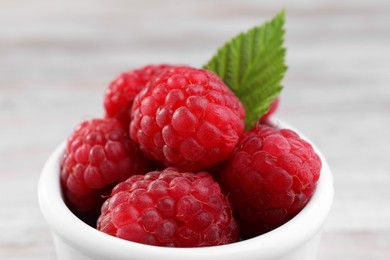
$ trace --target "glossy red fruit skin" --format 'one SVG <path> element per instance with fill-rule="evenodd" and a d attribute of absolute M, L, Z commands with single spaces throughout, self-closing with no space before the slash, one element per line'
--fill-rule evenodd
<path fill-rule="evenodd" d="M 127 133 L 117 119 L 104 118 L 106 119 L 93 119 L 84 121 L 77 126 L 67 140 L 66 148 L 60 163 L 60 174 L 63 193 L 68 206 L 77 214 L 85 213 L 89 213 L 93 214 L 100 211 L 100 207 L 103 202 L 103 197 L 109 195 L 111 190 L 112 186 L 126 179 L 132 175 L 146 173 L 149 169 L 148 163 L 139 151 L 136 145 L 130 139 Z"/>
<path fill-rule="evenodd" d="M 226 159 L 233 150 L 244 130 L 244 121 L 245 111 L 240 101 L 223 82 L 217 75 L 209 71 L 185 66 L 177 66 L 166 71 L 148 83 L 147 87 L 140 92 L 135 98 L 132 110 L 132 120 L 130 126 L 130 135 L 133 140 L 140 145 L 142 152 L 148 157 L 158 162 L 165 167 L 172 166 L 183 170 L 196 171 L 204 170 Z"/>
<path fill-rule="evenodd" d="M 322 163 L 312 146 L 293 131 L 288 129 L 279 129 L 258 123 L 251 131 L 245 133 L 236 148 L 229 160 L 226 169 L 221 175 L 220 183 L 224 190 L 228 194 L 240 226 L 242 238 L 248 238 L 263 234 L 276 228 L 287 222 L 302 210 L 314 193 L 320 174 Z"/>
<path fill-rule="evenodd" d="M 109 85 L 104 96 L 104 108 L 106 117 L 119 119 L 125 129 L 129 128 L 131 108 L 135 97 L 139 92 L 142 89 L 146 86 L 149 81 L 167 69 L 173 66 L 168 64 L 151 64 L 140 68 L 121 73 Z"/>
<path fill-rule="evenodd" d="M 226 197 L 221 191 L 220 187 L 207 172 L 196 173 L 180 172 L 174 168 L 167 168 L 161 171 L 150 172 L 145 175 L 136 175 L 117 185 L 113 190 L 111 195 L 103 204 L 100 217 L 97 222 L 97 229 L 112 236 L 135 242 L 151 245 L 173 247 L 197 247 L 221 245 L 237 241 L 238 227 L 232 215 L 232 210 Z"/>

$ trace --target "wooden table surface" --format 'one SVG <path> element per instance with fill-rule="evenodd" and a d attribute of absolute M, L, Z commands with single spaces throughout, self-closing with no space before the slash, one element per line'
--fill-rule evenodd
<path fill-rule="evenodd" d="M 51 152 L 73 129 L 81 120 L 103 116 L 102 99 L 106 86 L 119 72 L 151 63 L 168 62 L 202 66 L 223 42 L 240 31 L 269 19 L 282 8 L 286 8 L 286 39 L 288 72 L 285 78 L 281 103 L 277 115 L 303 132 L 317 144 L 327 158 L 333 172 L 336 191 L 334 205 L 325 225 L 319 255 L 320 260 L 390 259 L 390 54 L 390 0 L 346 1 L 331 0 L 271 1 L 243 0 L 195 1 L 125 1 L 86 0 L 82 1 L 14 0 L 0 2 L 0 259 L 55 259 L 55 253 L 48 227 L 39 210 L 37 199 L 37 183 L 42 166 Z"/>

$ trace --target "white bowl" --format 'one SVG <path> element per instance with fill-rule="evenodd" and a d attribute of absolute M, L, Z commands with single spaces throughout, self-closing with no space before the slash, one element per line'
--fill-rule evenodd
<path fill-rule="evenodd" d="M 301 212 L 287 223 L 276 229 L 260 236 L 246 240 L 226 245 L 200 248 L 174 248 L 145 245 L 124 240 L 108 235 L 97 230 L 84 223 L 71 212 L 65 204 L 62 197 L 60 185 L 60 159 L 65 147 L 64 142 L 51 154 L 44 167 L 39 180 L 38 193 L 40 208 L 51 229 L 58 259 L 70 260 L 113 259 L 152 260 L 156 259 L 163 260 L 238 260 L 277 260 L 312 260 L 316 258 L 323 225 L 332 205 L 334 192 L 332 175 L 328 165 L 322 153 L 312 144 L 322 160 L 322 169 L 317 188 L 312 198 Z M 299 133 L 301 137 L 310 142 L 303 134 L 282 122 L 277 121 L 280 127 L 292 129 Z"/>

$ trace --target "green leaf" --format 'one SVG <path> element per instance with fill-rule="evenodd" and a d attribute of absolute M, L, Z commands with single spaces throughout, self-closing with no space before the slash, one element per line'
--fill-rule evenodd
<path fill-rule="evenodd" d="M 219 75 L 223 80 L 237 96 L 244 105 L 246 112 L 245 124 L 247 129 L 250 129 L 260 117 L 268 111 L 271 103 L 280 93 L 282 89 L 281 82 L 287 69 L 285 62 L 286 49 L 283 47 L 284 41 L 284 32 L 285 13 L 283 9 L 270 21 L 264 23 L 236 36 L 222 46 L 211 59 L 203 68 L 210 70 Z"/>

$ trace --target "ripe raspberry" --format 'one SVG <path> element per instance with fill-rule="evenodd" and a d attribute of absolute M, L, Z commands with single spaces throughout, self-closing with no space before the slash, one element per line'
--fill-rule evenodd
<path fill-rule="evenodd" d="M 158 161 L 164 166 L 173 166 L 186 171 L 194 171 L 205 170 L 209 166 L 225 160 L 233 150 L 243 132 L 244 126 L 244 109 L 240 101 L 230 90 L 217 75 L 209 71 L 182 66 L 165 71 L 148 84 L 135 98 L 132 110 L 132 120 L 130 126 L 130 136 L 136 143 L 140 144 L 140 148 L 146 156 Z"/>
<path fill-rule="evenodd" d="M 283 224 L 293 217 L 304 207 L 315 191 L 317 181 L 320 175 L 321 161 L 310 144 L 303 140 L 292 130 L 275 128 L 258 123 L 251 131 L 244 134 L 237 147 L 230 158 L 226 169 L 221 176 L 221 185 L 231 200 L 233 207 L 237 214 L 237 219 L 244 238 L 256 236 L 271 230 Z"/>
<path fill-rule="evenodd" d="M 66 149 L 61 162 L 61 181 L 67 202 L 71 209 L 77 212 L 92 212 L 100 207 L 103 202 L 102 195 L 110 194 L 110 188 L 118 182 L 126 179 L 133 174 L 141 174 L 147 172 L 147 165 L 145 160 L 141 157 L 137 147 L 129 138 L 127 133 L 117 119 L 94 119 L 89 121 L 85 121 L 78 125 L 67 141 Z"/>
<path fill-rule="evenodd" d="M 111 196 L 103 204 L 100 217 L 97 222 L 97 229 L 108 234 L 130 241 L 159 246 L 180 247 L 194 247 L 220 245 L 235 242 L 238 234 L 238 227 L 232 215 L 232 210 L 226 196 L 221 192 L 219 184 L 212 179 L 211 175 L 205 172 L 196 173 L 180 172 L 175 168 L 167 168 L 162 171 L 153 171 L 146 174 L 133 176 L 113 188 Z"/>
<path fill-rule="evenodd" d="M 127 130 L 128 129 L 130 120 L 130 112 L 133 101 L 135 97 L 141 89 L 143 89 L 150 80 L 171 66 L 166 64 L 161 64 L 159 65 L 148 65 L 138 69 L 125 72 L 121 74 L 113 81 L 112 81 L 107 90 L 104 97 L 104 104 L 106 115 L 106 117 L 113 118 L 117 118 Z"/>

